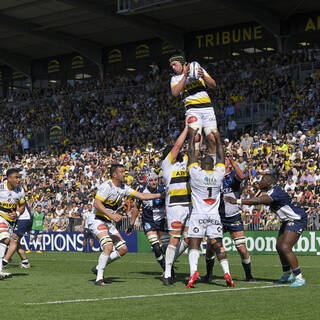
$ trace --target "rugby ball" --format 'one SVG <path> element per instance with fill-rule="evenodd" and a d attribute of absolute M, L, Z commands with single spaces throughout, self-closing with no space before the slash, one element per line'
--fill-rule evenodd
<path fill-rule="evenodd" d="M 201 68 L 199 63 L 195 61 L 191 62 L 190 64 L 189 77 L 193 79 L 199 79 L 198 72 L 200 68 Z"/>

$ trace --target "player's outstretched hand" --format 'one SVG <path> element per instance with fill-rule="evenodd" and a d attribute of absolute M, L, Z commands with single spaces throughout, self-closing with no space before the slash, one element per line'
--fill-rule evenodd
<path fill-rule="evenodd" d="M 228 196 L 224 196 L 224 200 L 229 203 L 233 204 L 237 204 L 237 202 L 235 198 Z"/>
<path fill-rule="evenodd" d="M 123 218 L 123 216 L 119 214 L 115 213 L 117 214 L 115 214 L 112 216 L 112 220 L 114 220 L 116 222 L 120 222 Z"/>
<path fill-rule="evenodd" d="M 125 230 L 125 234 L 128 235 L 130 235 L 131 234 L 133 230 L 133 226 L 131 225 Z"/>

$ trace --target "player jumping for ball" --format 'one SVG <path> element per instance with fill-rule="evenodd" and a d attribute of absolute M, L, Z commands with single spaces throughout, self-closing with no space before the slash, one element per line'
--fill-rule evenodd
<path fill-rule="evenodd" d="M 209 96 L 207 92 L 207 88 L 216 88 L 216 81 L 207 73 L 205 69 L 200 68 L 198 72 L 198 79 L 194 79 L 189 77 L 190 64 L 186 64 L 185 60 L 183 56 L 172 56 L 169 60 L 171 68 L 175 74 L 171 79 L 171 91 L 173 96 L 178 97 L 180 94 L 183 98 L 186 109 L 186 119 L 189 126 L 195 130 L 199 129 L 196 138 L 195 148 L 197 153 L 200 147 L 200 138 L 199 136 L 203 130 L 208 140 L 212 141 L 214 144 L 214 137 L 213 132 L 217 130 L 217 125 L 214 110 Z"/>

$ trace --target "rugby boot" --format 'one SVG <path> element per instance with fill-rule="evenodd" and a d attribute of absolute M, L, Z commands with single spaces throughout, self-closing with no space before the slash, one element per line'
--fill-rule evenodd
<path fill-rule="evenodd" d="M 306 281 L 303 279 L 295 279 L 295 280 L 291 285 L 290 283 L 290 287 L 298 287 L 306 285 Z"/>
<path fill-rule="evenodd" d="M 229 287 L 233 287 L 235 286 L 233 281 L 230 275 L 231 274 L 226 273 L 224 276 L 224 278 L 226 281 L 226 286 Z"/>
<path fill-rule="evenodd" d="M 0 280 L 4 280 L 5 279 L 13 277 L 12 276 L 12 274 L 11 273 L 3 272 L 4 271 L 0 272 Z"/>
<path fill-rule="evenodd" d="M 95 281 L 95 285 L 98 286 L 106 286 L 107 285 L 102 278 L 101 280 Z"/>
<path fill-rule="evenodd" d="M 190 276 L 187 286 L 185 287 L 187 288 L 194 288 L 196 283 L 200 278 L 200 273 L 197 271 L 196 270 L 192 276 Z"/>
<path fill-rule="evenodd" d="M 172 277 L 168 277 L 168 278 L 163 277 L 163 283 L 165 286 L 169 286 L 173 285 L 173 281 Z"/>

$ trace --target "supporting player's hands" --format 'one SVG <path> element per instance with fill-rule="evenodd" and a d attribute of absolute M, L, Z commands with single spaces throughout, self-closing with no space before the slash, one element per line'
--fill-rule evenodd
<path fill-rule="evenodd" d="M 237 200 L 235 198 L 228 196 L 224 196 L 224 200 L 229 203 L 233 204 L 237 204 Z"/>
<path fill-rule="evenodd" d="M 120 222 L 123 218 L 123 216 L 119 214 L 115 213 L 116 214 L 113 214 L 111 218 L 112 218 L 112 220 L 116 222 Z"/>
<path fill-rule="evenodd" d="M 132 233 L 133 229 L 133 225 L 131 225 L 125 230 L 125 233 L 126 235 L 130 235 Z"/>

